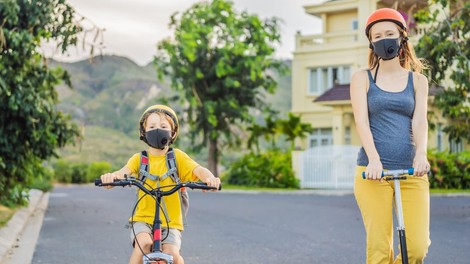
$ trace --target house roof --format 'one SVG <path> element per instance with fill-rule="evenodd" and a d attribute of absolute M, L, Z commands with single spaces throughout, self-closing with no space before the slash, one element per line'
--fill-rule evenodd
<path fill-rule="evenodd" d="M 350 99 L 350 84 L 337 84 L 315 99 L 313 102 L 319 103 L 320 102 L 342 101 L 349 101 Z"/>
<path fill-rule="evenodd" d="M 338 101 L 350 101 L 350 84 L 337 84 L 315 99 L 314 98 L 313 102 L 323 104 L 334 104 L 341 103 Z M 430 84 L 428 96 L 434 96 L 439 93 L 443 91 L 444 91 L 444 87 L 433 84 Z"/>

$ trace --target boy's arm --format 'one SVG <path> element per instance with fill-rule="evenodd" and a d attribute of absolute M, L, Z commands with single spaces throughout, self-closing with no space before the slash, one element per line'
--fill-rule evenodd
<path fill-rule="evenodd" d="M 219 188 L 220 184 L 220 179 L 216 177 L 206 168 L 202 166 L 198 166 L 193 170 L 193 174 L 200 180 L 205 183 L 209 186 Z"/>

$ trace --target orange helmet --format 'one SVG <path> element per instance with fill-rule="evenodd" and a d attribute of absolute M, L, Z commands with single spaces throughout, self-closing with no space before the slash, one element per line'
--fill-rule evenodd
<path fill-rule="evenodd" d="M 376 23 L 384 21 L 390 21 L 395 23 L 399 26 L 405 31 L 406 31 L 406 22 L 403 16 L 397 11 L 393 9 L 389 8 L 382 8 L 373 12 L 368 18 L 366 24 L 365 33 L 368 38 L 369 36 L 369 32 L 371 27 Z"/>

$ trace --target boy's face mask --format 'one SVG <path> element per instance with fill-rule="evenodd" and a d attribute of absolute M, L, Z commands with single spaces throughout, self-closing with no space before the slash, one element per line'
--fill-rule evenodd
<path fill-rule="evenodd" d="M 163 149 L 167 146 L 171 144 L 171 131 L 162 129 L 154 129 L 145 132 L 145 137 L 149 146 L 159 149 Z"/>
<path fill-rule="evenodd" d="M 394 39 L 383 39 L 376 42 L 371 43 L 373 47 L 373 52 L 382 59 L 385 60 L 389 60 L 394 58 L 398 55 L 400 48 L 400 38 L 396 38 Z"/>

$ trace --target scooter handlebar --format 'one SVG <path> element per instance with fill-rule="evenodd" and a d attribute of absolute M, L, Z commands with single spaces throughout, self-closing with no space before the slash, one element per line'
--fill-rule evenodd
<path fill-rule="evenodd" d="M 395 170 L 391 170 L 383 171 L 381 177 L 388 176 L 392 176 L 409 175 L 413 175 L 414 173 L 414 168 L 409 168 L 407 169 Z M 366 176 L 365 172 L 362 172 L 362 178 L 365 179 L 366 179 Z"/>

